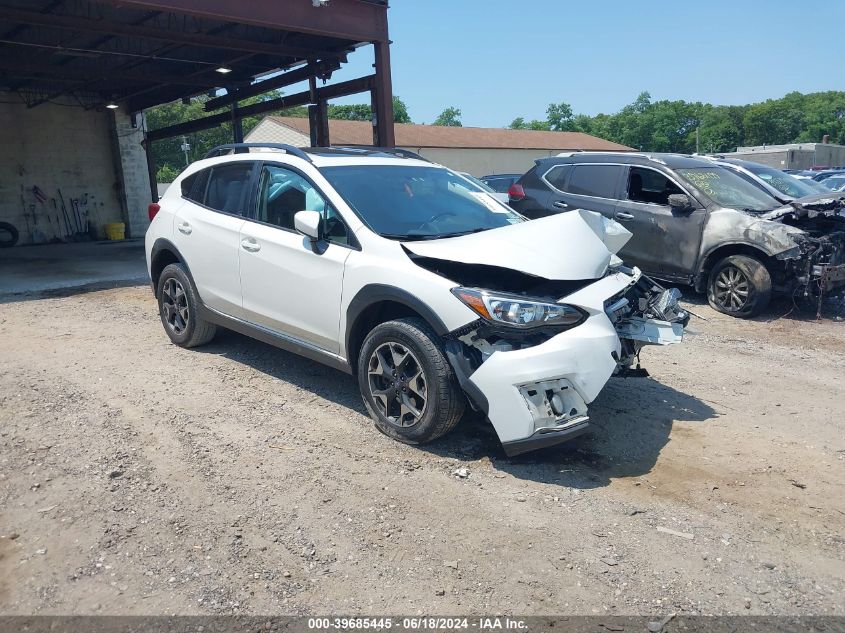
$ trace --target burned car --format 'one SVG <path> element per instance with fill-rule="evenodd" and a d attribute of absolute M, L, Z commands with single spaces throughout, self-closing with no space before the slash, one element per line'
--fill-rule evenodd
<path fill-rule="evenodd" d="M 623 223 L 634 235 L 619 253 L 626 261 L 658 279 L 692 285 L 700 292 L 705 292 L 713 309 L 740 318 L 756 316 L 767 306 L 774 292 L 817 299 L 842 289 L 845 260 L 845 220 L 841 199 L 831 195 L 799 199 L 784 207 L 781 202 L 733 172 L 702 158 L 673 154 L 611 153 L 567 153 L 541 160 L 510 189 L 510 205 L 527 217 L 536 218 L 580 208 L 592 210 Z"/>

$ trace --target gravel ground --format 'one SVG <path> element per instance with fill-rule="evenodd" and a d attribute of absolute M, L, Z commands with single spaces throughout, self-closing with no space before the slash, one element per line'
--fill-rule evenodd
<path fill-rule="evenodd" d="M 845 614 L 845 477 L 843 323 L 813 320 L 780 306 L 756 322 L 741 322 L 692 305 L 708 321 L 694 320 L 685 344 L 642 353 L 652 378 L 613 379 L 591 409 L 594 432 L 566 445 L 507 460 L 487 425 L 469 420 L 438 443 L 415 449 L 380 436 L 366 417 L 353 378 L 235 334 L 225 333 L 207 347 L 187 352 L 168 343 L 147 286 L 48 297 L 18 297 L 0 307 L 0 614 L 305 614 L 318 613 L 405 614 L 505 613 L 528 614 Z"/>

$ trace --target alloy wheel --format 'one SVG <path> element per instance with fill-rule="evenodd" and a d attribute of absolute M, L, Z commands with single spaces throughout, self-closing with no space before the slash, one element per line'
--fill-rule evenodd
<path fill-rule="evenodd" d="M 395 342 L 387 342 L 377 347 L 370 357 L 368 367 L 368 384 L 374 402 L 379 410 L 389 422 L 400 427 L 410 427 L 415 425 L 424 414 L 427 400 L 427 385 L 425 375 L 419 360 L 407 347 Z"/>
<path fill-rule="evenodd" d="M 719 273 L 715 281 L 714 296 L 716 303 L 727 311 L 738 311 L 744 308 L 748 302 L 751 289 L 748 278 L 744 272 L 735 266 L 726 266 Z"/>
<path fill-rule="evenodd" d="M 190 315 L 185 290 L 180 281 L 174 278 L 170 278 L 165 281 L 162 290 L 162 307 L 164 319 L 168 326 L 175 334 L 180 335 L 185 332 L 189 322 Z"/>

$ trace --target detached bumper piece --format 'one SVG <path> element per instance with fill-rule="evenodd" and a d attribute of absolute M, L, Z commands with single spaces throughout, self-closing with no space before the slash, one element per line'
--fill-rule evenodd
<path fill-rule="evenodd" d="M 533 419 L 534 431 L 532 435 L 524 439 L 501 443 L 507 455 L 511 456 L 567 441 L 587 431 L 589 427 L 586 403 L 575 390 L 570 382 L 564 379 L 554 379 L 521 385 L 518 389 Z"/>
<path fill-rule="evenodd" d="M 577 419 L 562 427 L 555 429 L 544 429 L 536 431 L 532 436 L 518 440 L 506 442 L 502 442 L 502 446 L 507 456 L 510 457 L 566 442 L 587 432 L 590 427 L 587 416 Z"/>

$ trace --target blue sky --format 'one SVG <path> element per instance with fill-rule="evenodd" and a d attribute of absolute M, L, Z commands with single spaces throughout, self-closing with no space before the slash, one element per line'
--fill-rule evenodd
<path fill-rule="evenodd" d="M 543 119 L 548 103 L 566 101 L 576 113 L 615 112 L 646 89 L 654 99 L 679 99 L 725 104 L 742 104 L 780 97 L 791 91 L 808 92 L 845 89 L 838 61 L 842 51 L 840 31 L 845 21 L 845 2 L 803 2 L 779 0 L 638 1 L 598 0 L 579 2 L 568 0 L 391 0 L 389 15 L 394 93 L 404 100 L 414 121 L 430 123 L 447 105 L 462 109 L 464 126 L 505 127 L 517 116 Z M 333 82 L 372 73 L 372 49 L 368 46 L 350 56 L 350 63 L 333 77 Z M 336 103 L 363 102 L 360 96 Z"/>

